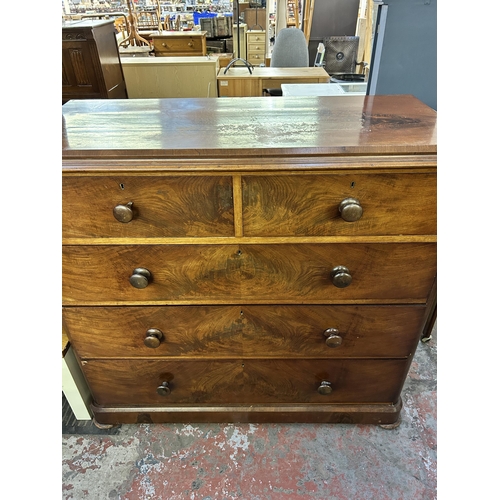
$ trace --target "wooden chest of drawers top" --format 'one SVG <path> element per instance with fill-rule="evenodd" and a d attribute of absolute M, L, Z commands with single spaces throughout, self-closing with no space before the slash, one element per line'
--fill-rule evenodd
<path fill-rule="evenodd" d="M 435 163 L 437 116 L 436 112 L 411 96 L 352 96 L 348 98 L 333 97 L 285 97 L 278 100 L 266 98 L 210 99 L 144 99 L 107 102 L 69 102 L 63 108 L 63 170 L 85 169 L 96 170 L 90 164 L 96 161 L 108 170 L 140 170 L 131 160 L 139 158 L 148 169 L 168 168 L 169 163 L 155 160 L 174 160 L 173 171 L 227 171 L 229 166 L 235 170 L 275 170 L 282 167 L 282 159 L 286 160 L 286 169 L 291 170 L 305 166 L 309 169 L 327 168 L 352 169 L 380 169 L 380 162 L 364 162 L 360 156 L 372 156 L 385 160 L 389 169 L 392 163 L 400 167 L 398 155 L 413 155 L 412 167 L 429 160 L 421 155 L 432 155 Z M 224 166 L 213 162 L 218 158 L 225 158 Z M 186 164 L 175 163 L 181 159 L 191 160 Z M 255 161 L 242 163 L 241 158 L 253 159 Z M 114 165 L 110 160 L 127 159 Z M 336 165 L 336 157 L 342 157 L 342 162 Z M 82 162 L 69 162 L 78 159 Z"/>

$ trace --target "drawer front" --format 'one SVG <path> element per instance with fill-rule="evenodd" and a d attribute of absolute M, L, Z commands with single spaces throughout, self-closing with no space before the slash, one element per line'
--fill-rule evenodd
<path fill-rule="evenodd" d="M 157 406 L 201 404 L 308 403 L 332 403 L 336 402 L 355 403 L 392 403 L 397 401 L 407 367 L 408 360 L 243 360 L 185 361 L 149 360 L 92 360 L 84 362 L 83 369 L 92 391 L 95 401 L 99 405 L 133 405 L 137 406 L 152 405 Z M 323 382 L 330 382 L 331 394 L 321 394 L 317 391 Z M 168 384 L 169 394 L 160 395 L 156 390 Z"/>
<path fill-rule="evenodd" d="M 255 33 L 251 33 L 247 32 L 247 36 L 248 44 L 258 44 L 264 46 L 265 44 L 265 32 Z"/>
<path fill-rule="evenodd" d="M 265 51 L 265 44 L 263 43 L 249 43 L 247 46 L 247 53 L 255 52 L 262 53 L 262 55 Z"/>
<path fill-rule="evenodd" d="M 229 245 L 179 245 L 63 246 L 63 302 L 67 305 L 134 302 L 139 303 L 172 301 L 188 303 L 208 301 L 228 304 L 241 302 L 258 303 L 300 302 L 305 303 L 368 299 L 407 299 L 424 303 L 436 275 L 436 243 L 406 243 L 402 244 L 335 244 Z M 351 283 L 344 288 L 334 285 L 334 274 L 337 284 L 345 278 L 351 277 Z M 146 268 L 151 273 L 147 279 L 134 270 Z M 130 280 L 142 283 L 145 288 L 138 289 L 131 285 Z"/>
<path fill-rule="evenodd" d="M 64 176 L 63 181 L 63 237 L 89 238 L 100 237 L 118 237 L 123 238 L 146 237 L 179 237 L 234 236 L 233 220 L 234 216 L 231 177 L 200 176 L 186 177 L 124 176 L 94 177 Z M 121 222 L 114 217 L 116 211 L 127 214 L 127 206 L 131 201 L 132 219 L 128 222 Z"/>
<path fill-rule="evenodd" d="M 250 51 L 247 55 L 248 62 L 249 61 L 255 64 L 265 63 L 265 57 L 264 52 L 259 53 L 255 52 L 250 53 Z"/>
<path fill-rule="evenodd" d="M 409 235 L 436 234 L 437 227 L 436 204 L 436 174 L 336 174 L 330 175 L 261 176 L 247 176 L 242 179 L 245 236 L 260 236 L 277 235 L 281 236 L 376 235 Z M 353 198 L 359 201 L 362 211 L 361 219 L 348 223 L 342 218 L 339 208 L 342 201 L 349 198 Z"/>
<path fill-rule="evenodd" d="M 204 55 L 204 45 L 201 37 L 181 37 L 177 38 L 153 38 L 154 51 L 157 52 L 168 54 L 182 53 L 196 55 Z"/>
<path fill-rule="evenodd" d="M 407 357 L 412 353 L 418 341 L 426 306 L 236 306 L 83 307 L 64 308 L 63 314 L 72 346 L 83 359 L 157 356 L 236 357 L 296 358 L 315 357 Z"/>

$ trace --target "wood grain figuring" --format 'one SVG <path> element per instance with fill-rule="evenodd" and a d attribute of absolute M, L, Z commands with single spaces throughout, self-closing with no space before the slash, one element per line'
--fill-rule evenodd
<path fill-rule="evenodd" d="M 244 224 L 246 236 L 269 236 L 357 235 L 366 234 L 373 235 L 436 234 L 437 227 L 436 192 L 436 174 L 356 174 L 337 175 L 255 176 L 243 176 Z M 350 197 L 358 199 L 363 209 L 363 214 L 360 220 L 355 222 L 347 222 L 342 219 L 338 208 L 341 201 Z"/>
<path fill-rule="evenodd" d="M 68 176 L 63 178 L 63 237 L 91 238 L 96 236 L 125 238 L 136 237 L 171 237 L 234 236 L 232 193 L 231 177 L 149 177 L 125 176 L 85 177 Z M 134 219 L 128 223 L 121 223 L 113 217 L 113 208 L 117 205 L 126 204 L 133 201 Z"/>
<path fill-rule="evenodd" d="M 105 307 L 77 307 L 65 308 L 63 314 L 68 327 L 73 347 L 82 359 L 103 358 L 150 357 L 247 358 L 324 358 L 365 357 L 404 358 L 412 353 L 418 340 L 425 312 L 425 306 L 266 306 L 236 305 L 231 306 Z M 145 334 L 149 328 L 157 328 L 163 332 L 164 338 L 158 347 L 153 349 L 144 345 Z M 338 347 L 331 348 L 326 345 L 324 331 L 328 328 L 338 328 L 343 343 Z"/>
<path fill-rule="evenodd" d="M 312 302 L 316 300 L 327 300 L 333 303 L 340 300 L 369 298 L 383 300 L 399 298 L 417 299 L 424 303 L 436 274 L 436 244 L 430 244 L 318 244 L 304 245 L 194 245 L 131 246 L 68 246 L 63 248 L 63 303 L 68 304 L 94 304 L 110 302 L 155 303 L 167 300 L 188 303 L 193 300 L 224 300 L 228 303 L 251 302 L 257 298 L 275 303 L 284 302 Z M 352 284 L 346 288 L 337 288 L 331 283 L 330 272 L 337 265 L 347 266 L 352 273 Z M 152 282 L 144 289 L 133 288 L 128 281 L 136 267 L 146 267 L 152 274 Z"/>
<path fill-rule="evenodd" d="M 407 366 L 407 360 L 244 360 L 180 361 L 158 360 L 90 360 L 84 364 L 83 369 L 92 390 L 95 402 L 100 405 L 133 405 L 137 400 L 146 405 L 208 404 L 309 403 L 341 402 L 346 403 L 390 403 L 398 400 L 401 381 Z M 333 391 L 330 395 L 320 395 L 316 389 L 324 379 L 331 382 Z M 165 381 L 169 383 L 171 394 L 167 396 L 158 395 L 155 389 Z"/>
<path fill-rule="evenodd" d="M 437 172 L 436 112 L 411 96 L 281 98 L 80 100 L 63 105 L 63 237 L 62 270 L 63 327 L 85 373 L 94 399 L 92 409 L 97 423 L 229 422 L 287 422 L 389 424 L 397 421 L 401 411 L 401 391 L 420 338 L 435 319 L 437 258 L 436 176 Z M 346 198 L 357 199 L 349 205 L 354 223 L 342 220 L 338 205 Z M 331 273 L 337 265 L 347 268 L 338 285 L 334 285 Z M 246 78 L 244 82 L 263 82 L 262 78 Z"/>
<path fill-rule="evenodd" d="M 217 170 L 218 158 L 235 158 L 240 157 L 259 158 L 340 155 L 436 154 L 437 113 L 412 96 L 366 96 L 334 97 L 280 98 L 278 108 L 274 98 L 242 98 L 235 102 L 231 99 L 136 99 L 96 102 L 92 100 L 69 102 L 63 106 L 63 160 L 74 158 L 97 159 L 112 158 L 124 160 L 186 157 L 197 159 L 208 158 Z M 128 120 L 122 120 L 125 112 Z"/>

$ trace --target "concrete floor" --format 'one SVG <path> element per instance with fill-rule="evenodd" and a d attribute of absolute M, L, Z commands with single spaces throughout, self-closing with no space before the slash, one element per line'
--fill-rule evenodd
<path fill-rule="evenodd" d="M 398 429 L 388 430 L 375 426 L 344 424 L 249 424 L 155 425 L 145 424 L 121 426 L 115 435 L 62 435 L 62 499 L 172 500 L 183 499 L 218 500 L 287 500 L 310 499 L 333 500 L 429 500 L 437 498 L 436 463 L 436 379 L 437 333 L 435 324 L 431 341 L 425 344 L 420 343 L 402 394 L 403 401 L 402 422 Z"/>

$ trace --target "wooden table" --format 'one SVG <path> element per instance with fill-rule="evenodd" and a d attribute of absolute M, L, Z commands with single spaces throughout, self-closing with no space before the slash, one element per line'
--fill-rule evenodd
<path fill-rule="evenodd" d="M 251 75 L 247 67 L 233 67 L 228 70 L 226 74 L 224 72 L 226 68 L 221 68 L 217 76 L 219 97 L 255 97 L 263 95 L 263 90 L 267 88 L 280 88 L 282 84 L 291 83 L 325 83 L 329 82 L 330 78 L 327 72 L 323 68 L 313 67 L 289 68 L 263 67 L 255 67 Z"/>

